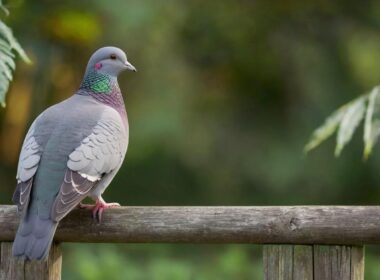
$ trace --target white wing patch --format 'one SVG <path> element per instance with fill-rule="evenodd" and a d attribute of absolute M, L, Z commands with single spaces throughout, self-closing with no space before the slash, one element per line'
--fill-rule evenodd
<path fill-rule="evenodd" d="M 101 176 L 93 176 L 89 175 L 79 172 L 78 172 L 82 177 L 92 182 L 95 182 L 100 180 L 101 178 Z"/>

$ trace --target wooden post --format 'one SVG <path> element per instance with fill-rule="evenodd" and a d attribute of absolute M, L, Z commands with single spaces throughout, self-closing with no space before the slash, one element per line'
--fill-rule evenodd
<path fill-rule="evenodd" d="M 266 280 L 364 280 L 364 246 L 339 246 L 317 245 L 265 245 L 263 254 L 264 262 L 264 274 Z"/>
<path fill-rule="evenodd" d="M 61 270 L 62 258 L 60 246 L 59 244 L 53 244 L 51 248 L 50 253 L 46 261 L 27 261 L 20 259 L 14 258 L 12 255 L 12 242 L 0 242 L 1 249 L 0 258 L 0 280 L 61 280 Z"/>
<path fill-rule="evenodd" d="M 308 206 L 228 207 L 133 207 L 108 208 L 104 213 L 101 225 L 93 221 L 91 211 L 84 209 L 75 209 L 59 223 L 55 238 L 56 242 L 125 243 L 236 243 L 259 244 L 324 244 L 351 245 L 380 244 L 380 206 Z M 16 206 L 0 205 L 0 242 L 13 241 L 19 222 Z"/>

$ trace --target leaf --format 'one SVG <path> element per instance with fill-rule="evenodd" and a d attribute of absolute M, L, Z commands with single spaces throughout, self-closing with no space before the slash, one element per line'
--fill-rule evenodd
<path fill-rule="evenodd" d="M 23 61 L 27 63 L 31 63 L 30 59 L 28 57 L 16 39 L 13 35 L 12 30 L 7 26 L 6 26 L 4 22 L 0 21 L 0 38 L 4 39 L 8 45 L 9 45 L 12 50 L 16 51 L 17 54 L 21 57 Z"/>
<path fill-rule="evenodd" d="M 380 134 L 380 120 L 378 119 L 377 119 L 373 121 L 372 126 L 372 141 L 373 145 L 375 145 L 379 138 Z"/>
<path fill-rule="evenodd" d="M 357 98 L 342 106 L 326 119 L 325 123 L 316 130 L 314 132 L 309 143 L 304 147 L 305 152 L 312 150 L 329 137 L 338 129 L 335 152 L 335 156 L 338 157 L 346 145 L 352 138 L 353 134 L 360 123 L 365 117 L 363 138 L 364 146 L 363 156 L 364 160 L 367 160 L 371 153 L 374 146 L 380 138 L 380 86 L 375 86 L 372 91 Z"/>
<path fill-rule="evenodd" d="M 0 104 L 4 107 L 5 107 L 5 103 L 4 101 L 5 97 L 5 93 L 7 92 L 9 85 L 9 81 L 5 76 L 0 74 Z"/>
<path fill-rule="evenodd" d="M 366 113 L 364 131 L 364 138 L 363 136 L 364 144 L 364 151 L 363 156 L 365 160 L 367 160 L 372 151 L 373 146 L 377 140 L 378 136 L 379 124 L 378 120 L 374 120 L 374 114 L 376 110 L 375 106 L 378 105 L 376 101 L 378 96 L 380 92 L 380 86 L 377 86 L 370 92 L 368 100 L 368 104 Z M 379 110 L 378 108 L 377 111 Z"/>
<path fill-rule="evenodd" d="M 355 130 L 363 118 L 364 116 L 366 105 L 366 101 L 368 98 L 368 94 L 360 97 L 349 103 L 339 126 L 337 137 L 337 142 L 335 152 L 335 156 L 338 157 L 345 146 L 351 139 Z"/>
<path fill-rule="evenodd" d="M 324 123 L 314 131 L 309 141 L 306 145 L 303 152 L 307 153 L 312 150 L 314 149 L 333 134 L 336 130 L 339 124 L 343 118 L 345 113 L 347 109 L 347 105 L 344 105 L 338 109 L 326 119 Z"/>
<path fill-rule="evenodd" d="M 16 66 L 15 61 L 15 57 L 14 53 L 18 54 L 25 63 L 30 63 L 30 61 L 26 54 L 13 35 L 12 30 L 7 26 L 0 19 L 0 104 L 5 108 L 5 97 L 9 87 L 9 83 L 13 80 L 13 72 Z M 0 8 L 4 8 L 1 2 L 0 3 Z"/>
<path fill-rule="evenodd" d="M 1 0 L 0 1 L 0 8 L 5 14 L 7 17 L 9 14 L 9 12 L 7 8 L 3 5 Z"/>

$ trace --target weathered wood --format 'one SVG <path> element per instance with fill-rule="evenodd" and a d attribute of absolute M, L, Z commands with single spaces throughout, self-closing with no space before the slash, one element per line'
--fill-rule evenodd
<path fill-rule="evenodd" d="M 0 280 L 61 280 L 61 270 L 62 258 L 60 246 L 57 244 L 53 244 L 48 257 L 47 261 L 26 261 L 22 259 L 12 257 L 12 242 L 0 242 L 1 249 L 0 260 Z"/>
<path fill-rule="evenodd" d="M 293 279 L 293 245 L 284 245 L 280 246 L 276 245 L 267 245 L 263 247 L 264 268 L 264 272 L 265 280 L 275 280 L 282 279 L 284 280 L 289 279 Z"/>
<path fill-rule="evenodd" d="M 315 279 L 322 280 L 332 280 L 332 267 L 331 269 L 332 262 L 330 252 L 330 246 L 322 245 L 315 245 L 314 248 L 314 275 Z"/>
<path fill-rule="evenodd" d="M 313 280 L 313 251 L 312 246 L 308 245 L 295 245 L 294 247 L 293 260 L 293 279 L 296 280 Z"/>
<path fill-rule="evenodd" d="M 263 249 L 264 253 L 263 255 L 264 271 L 264 278 L 267 280 L 313 280 L 313 250 L 311 245 L 265 245 Z"/>
<path fill-rule="evenodd" d="M 314 274 L 316 280 L 334 280 L 345 279 L 360 280 L 364 279 L 364 248 L 361 246 L 326 246 L 314 245 Z"/>
<path fill-rule="evenodd" d="M 364 262 L 365 250 L 363 246 L 352 246 L 351 249 L 351 280 L 364 280 L 364 272 L 365 264 Z"/>
<path fill-rule="evenodd" d="M 332 272 L 332 279 L 350 279 L 351 254 L 351 247 L 347 246 L 330 246 L 331 256 L 332 264 L 331 262 Z"/>
<path fill-rule="evenodd" d="M 264 262 L 264 271 L 265 279 L 272 280 L 295 280 L 299 279 L 312 280 L 364 280 L 364 249 L 360 246 L 339 246 L 333 245 L 329 246 L 323 245 L 291 245 L 289 249 L 289 245 L 265 245 L 263 258 Z M 285 269 L 288 271 L 292 270 L 292 274 L 281 273 L 284 271 L 283 263 L 293 267 Z M 280 254 L 281 250 L 292 251 L 292 254 Z"/>
<path fill-rule="evenodd" d="M 102 224 L 94 223 L 89 210 L 77 209 L 71 213 L 61 222 L 56 234 L 56 240 L 60 242 L 119 242 L 123 243 L 132 242 L 138 243 L 147 242 L 186 243 L 239 243 L 336 244 L 340 245 L 367 244 L 380 244 L 380 206 L 291 206 L 289 207 L 124 207 L 112 209 L 108 209 L 104 212 Z M 0 206 L 0 241 L 12 241 L 19 221 L 14 206 Z"/>

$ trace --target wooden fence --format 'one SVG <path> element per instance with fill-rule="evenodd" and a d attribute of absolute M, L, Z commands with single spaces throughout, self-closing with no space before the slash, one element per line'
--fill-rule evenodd
<path fill-rule="evenodd" d="M 380 244 L 380 206 L 337 206 L 241 207 L 125 207 L 110 209 L 104 212 L 102 224 L 95 224 L 89 211 L 82 209 L 76 209 L 65 218 L 59 225 L 49 257 L 46 262 L 26 261 L 11 257 L 11 246 L 19 221 L 15 206 L 0 206 L 0 241 L 1 245 L 0 264 L 0 279 L 60 279 L 62 258 L 59 243 L 64 242 L 121 243 L 231 243 L 264 244 L 263 257 L 265 279 L 298 279 L 302 280 L 315 279 L 325 280 L 334 279 L 346 279 L 355 280 L 364 279 L 364 244 Z"/>

